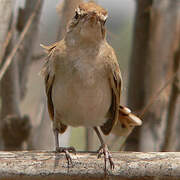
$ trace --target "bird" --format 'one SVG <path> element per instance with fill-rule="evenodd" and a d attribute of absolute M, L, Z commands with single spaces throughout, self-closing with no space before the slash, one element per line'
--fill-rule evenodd
<path fill-rule="evenodd" d="M 107 163 L 109 162 L 111 170 L 115 167 L 111 154 L 107 146 L 102 137 L 102 133 L 107 136 L 110 133 L 117 122 L 124 123 L 124 127 L 128 128 L 134 124 L 125 118 L 125 121 L 121 118 L 122 114 L 127 117 L 130 113 L 127 109 L 120 106 L 120 99 L 122 87 L 122 81 L 121 72 L 114 49 L 109 45 L 106 39 L 106 30 L 105 26 L 108 15 L 107 11 L 105 9 L 93 2 L 82 2 L 75 10 L 74 15 L 67 28 L 65 35 L 63 39 L 49 46 L 41 45 L 46 51 L 47 55 L 46 60 L 42 69 L 41 73 L 44 78 L 48 109 L 50 117 L 52 121 L 55 140 L 56 152 L 65 153 L 68 163 L 68 164 L 72 162 L 70 152 L 75 152 L 74 147 L 59 147 L 59 135 L 65 132 L 68 126 L 76 127 L 81 126 L 91 128 L 93 128 L 99 139 L 101 145 L 97 152 L 99 157 L 104 156 L 105 172 L 107 171 Z"/>

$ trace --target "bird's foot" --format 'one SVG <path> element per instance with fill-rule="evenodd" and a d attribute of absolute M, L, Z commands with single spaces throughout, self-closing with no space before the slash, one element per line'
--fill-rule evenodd
<path fill-rule="evenodd" d="M 104 145 L 101 145 L 98 151 L 98 158 L 102 157 L 101 156 L 101 155 L 105 155 L 104 156 L 105 170 L 104 168 L 106 174 L 107 171 L 107 161 L 109 161 L 110 166 L 111 170 L 113 170 L 115 166 L 113 160 L 112 161 L 112 156 L 108 149 L 108 146 L 106 144 L 102 144 Z"/>
<path fill-rule="evenodd" d="M 76 154 L 76 151 L 74 147 L 56 147 L 56 152 L 61 153 L 65 153 L 66 158 L 68 165 L 69 168 L 70 164 L 73 165 L 72 159 L 70 153 L 72 153 Z"/>

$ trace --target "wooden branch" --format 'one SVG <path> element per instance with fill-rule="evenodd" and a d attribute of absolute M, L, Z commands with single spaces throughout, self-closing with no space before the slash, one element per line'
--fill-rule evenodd
<path fill-rule="evenodd" d="M 73 160 L 74 166 L 68 169 L 66 160 L 64 154 L 58 154 L 58 153 L 43 151 L 45 152 L 27 151 L 17 151 L 13 152 L 0 152 L 0 178 L 18 179 L 19 176 L 30 179 L 30 177 L 34 179 L 40 177 L 51 179 L 78 179 L 102 179 L 104 176 L 104 164 L 103 159 L 97 159 L 96 153 L 77 153 L 77 155 L 73 155 Z M 162 153 L 149 152 L 151 153 L 129 152 L 113 152 L 112 154 L 115 164 L 115 169 L 112 171 L 109 170 L 108 175 L 113 179 L 129 179 L 127 178 L 136 179 L 142 179 L 146 176 L 146 179 L 152 179 L 152 177 L 159 177 L 165 179 L 165 177 L 172 179 L 176 177 L 180 176 L 180 153 L 170 152 Z"/>

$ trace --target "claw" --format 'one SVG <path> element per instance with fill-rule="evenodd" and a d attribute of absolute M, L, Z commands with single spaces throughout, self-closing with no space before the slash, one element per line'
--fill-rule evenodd
<path fill-rule="evenodd" d="M 104 154 L 104 158 L 105 168 L 104 170 L 106 174 L 107 171 L 107 161 L 109 161 L 110 167 L 112 171 L 115 167 L 114 163 L 112 159 L 112 155 L 110 153 L 106 144 L 104 144 L 99 148 L 98 153 L 98 158 L 100 158 L 102 154 Z"/>
<path fill-rule="evenodd" d="M 98 151 L 98 156 L 97 157 L 98 159 L 101 158 L 102 154 L 103 156 L 103 150 L 101 146 Z"/>
<path fill-rule="evenodd" d="M 76 151 L 74 147 L 73 148 L 72 146 L 68 148 L 69 152 L 74 153 L 76 156 Z"/>
<path fill-rule="evenodd" d="M 73 153 L 77 154 L 76 153 L 76 151 L 74 147 L 56 147 L 56 152 L 61 153 L 65 153 L 66 158 L 68 165 L 68 169 L 71 164 L 73 167 L 73 162 L 71 157 L 70 152 Z"/>

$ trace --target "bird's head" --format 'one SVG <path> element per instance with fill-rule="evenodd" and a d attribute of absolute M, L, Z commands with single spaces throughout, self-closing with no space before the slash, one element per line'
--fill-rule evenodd
<path fill-rule="evenodd" d="M 78 8 L 75 10 L 75 14 L 71 22 L 68 27 L 67 35 L 70 34 L 74 36 L 76 37 L 74 38 L 79 38 L 79 40 L 84 41 L 84 40 L 88 42 L 94 41 L 98 41 L 96 42 L 103 40 L 105 37 L 105 24 L 107 17 L 107 11 L 93 2 L 87 2 L 89 3 L 84 3 L 80 4 Z"/>

